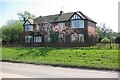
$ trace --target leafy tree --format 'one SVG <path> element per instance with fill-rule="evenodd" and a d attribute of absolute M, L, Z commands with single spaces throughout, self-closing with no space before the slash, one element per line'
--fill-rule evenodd
<path fill-rule="evenodd" d="M 116 37 L 116 33 L 115 32 L 114 33 L 112 29 L 107 27 L 105 23 L 103 23 L 103 24 L 100 28 L 100 26 L 97 27 L 97 31 L 99 36 L 98 42 L 100 42 L 103 38 L 108 37 L 113 43 L 115 39 L 114 38 Z"/>
<path fill-rule="evenodd" d="M 107 27 L 105 23 L 100 27 L 100 26 L 97 27 L 97 31 L 99 35 L 99 38 L 110 37 L 113 33 L 112 29 Z"/>
<path fill-rule="evenodd" d="M 6 25 L 1 27 L 2 31 L 2 36 L 3 42 L 10 43 L 21 43 L 23 38 L 23 23 L 18 20 L 9 20 Z"/>
<path fill-rule="evenodd" d="M 22 12 L 20 12 L 18 13 L 19 17 L 20 20 L 24 21 L 28 19 L 35 19 L 36 17 L 36 16 L 31 14 L 30 12 L 26 11 Z"/>

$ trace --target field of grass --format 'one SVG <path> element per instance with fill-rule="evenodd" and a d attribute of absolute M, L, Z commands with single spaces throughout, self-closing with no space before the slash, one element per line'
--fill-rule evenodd
<path fill-rule="evenodd" d="M 24 48 L 4 47 L 2 49 L 2 60 L 13 61 L 23 62 L 39 64 L 44 64 L 59 65 L 75 67 L 89 68 L 100 69 L 118 70 L 118 50 L 116 49 L 109 50 L 101 49 L 98 50 L 96 49 L 97 50 L 93 49 L 95 50 L 89 49 L 82 49 L 76 48 L 78 49 L 72 48 L 49 48 L 39 47 L 35 48 L 35 47 Z"/>

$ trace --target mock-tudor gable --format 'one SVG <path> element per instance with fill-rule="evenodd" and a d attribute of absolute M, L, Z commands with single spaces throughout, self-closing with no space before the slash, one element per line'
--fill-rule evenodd
<path fill-rule="evenodd" d="M 31 19 L 29 19 L 25 21 L 23 25 L 25 26 L 26 25 L 31 25 L 35 22 Z"/>
<path fill-rule="evenodd" d="M 31 24 L 28 20 L 27 22 L 26 20 L 25 25 L 27 25 Z"/>
<path fill-rule="evenodd" d="M 75 14 L 71 16 L 70 20 L 81 19 L 83 19 L 81 16 L 75 13 Z"/>

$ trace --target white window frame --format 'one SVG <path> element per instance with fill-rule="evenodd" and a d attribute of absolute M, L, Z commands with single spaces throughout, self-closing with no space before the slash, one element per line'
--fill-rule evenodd
<path fill-rule="evenodd" d="M 44 27 L 45 32 L 48 32 L 49 30 L 49 25 L 47 24 L 45 24 Z"/>
<path fill-rule="evenodd" d="M 59 42 L 65 42 L 65 35 L 63 34 L 59 34 Z"/>
<path fill-rule="evenodd" d="M 34 36 L 34 42 L 42 42 L 42 36 Z"/>
<path fill-rule="evenodd" d="M 38 25 L 36 25 L 36 30 L 39 31 L 40 30 L 40 26 Z"/>
<path fill-rule="evenodd" d="M 28 24 L 30 25 L 25 25 L 25 31 L 33 31 L 33 25 L 32 25 Z"/>
<path fill-rule="evenodd" d="M 71 34 L 71 42 L 76 42 L 77 35 L 75 34 Z"/>
<path fill-rule="evenodd" d="M 78 41 L 80 42 L 84 42 L 84 34 L 78 34 Z"/>
<path fill-rule="evenodd" d="M 33 36 L 25 36 L 25 42 L 33 42 Z"/>
<path fill-rule="evenodd" d="M 84 20 L 76 20 L 71 20 L 71 27 L 74 28 L 84 28 Z M 83 26 L 79 26 L 81 25 L 80 21 L 81 22 L 82 21 L 82 25 Z"/>
<path fill-rule="evenodd" d="M 71 34 L 71 42 L 84 42 L 84 34 Z"/>
<path fill-rule="evenodd" d="M 49 35 L 45 35 L 45 42 L 50 42 L 51 38 L 50 40 L 50 35 L 48 34 Z"/>

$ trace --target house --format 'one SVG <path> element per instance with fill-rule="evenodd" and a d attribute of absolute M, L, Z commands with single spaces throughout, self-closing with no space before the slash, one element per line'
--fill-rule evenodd
<path fill-rule="evenodd" d="M 65 13 L 62 11 L 61 10 L 59 14 L 44 16 L 40 16 L 37 18 L 33 20 L 29 19 L 25 21 L 24 26 L 25 45 L 32 46 L 45 46 L 62 47 L 73 47 L 84 46 L 88 46 L 95 45 L 97 42 L 96 22 L 94 21 L 90 18 L 84 14 L 80 11 L 74 12 Z M 54 41 L 55 35 L 56 34 L 57 34 L 57 38 L 56 41 Z"/>

